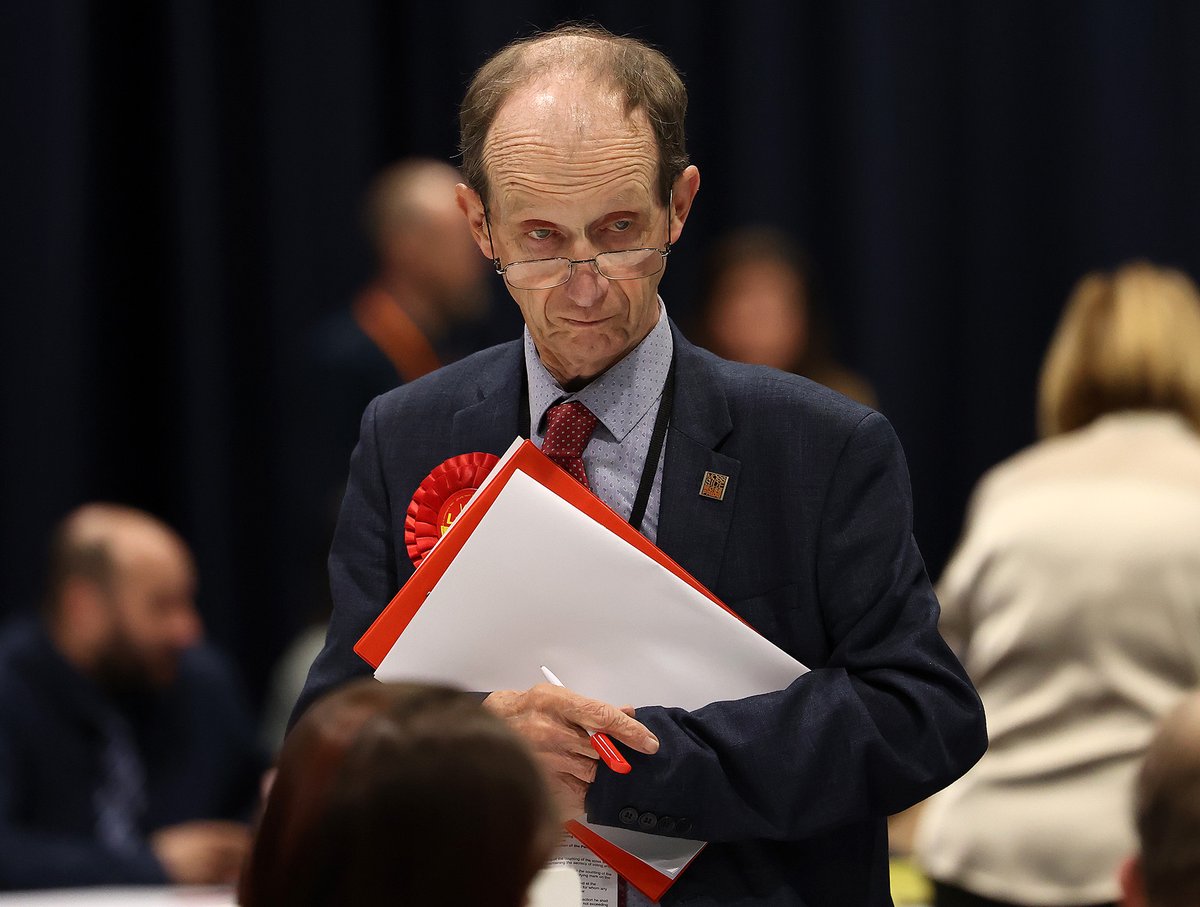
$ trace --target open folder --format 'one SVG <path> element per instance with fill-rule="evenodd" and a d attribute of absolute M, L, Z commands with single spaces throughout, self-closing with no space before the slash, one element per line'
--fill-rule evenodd
<path fill-rule="evenodd" d="M 694 710 L 715 701 L 736 699 L 784 688 L 808 669 L 757 633 L 647 539 L 527 441 L 517 441 L 490 474 L 471 501 L 356 646 L 355 651 L 375 668 L 378 679 L 438 682 L 475 690 L 524 689 L 540 681 L 539 665 L 551 665 L 571 688 L 584 695 L 617 704 L 660 705 Z M 704 843 L 584 823 L 571 823 L 568 829 L 646 895 L 657 901 Z"/>

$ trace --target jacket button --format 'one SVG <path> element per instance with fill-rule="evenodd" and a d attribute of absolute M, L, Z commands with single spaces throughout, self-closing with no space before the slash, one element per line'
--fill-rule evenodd
<path fill-rule="evenodd" d="M 650 812 L 643 812 L 638 819 L 638 824 L 641 829 L 647 831 L 654 830 L 658 824 L 658 817 L 654 814 Z"/>
<path fill-rule="evenodd" d="M 670 834 L 675 832 L 676 828 L 676 821 L 673 817 L 667 816 L 660 816 L 657 825 L 657 830 L 663 833 Z"/>
<path fill-rule="evenodd" d="M 634 807 L 624 807 L 619 814 L 619 819 L 623 824 L 632 826 L 638 824 L 639 813 Z"/>

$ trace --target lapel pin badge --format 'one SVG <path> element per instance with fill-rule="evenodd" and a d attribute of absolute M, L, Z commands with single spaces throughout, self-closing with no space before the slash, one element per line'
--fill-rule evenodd
<path fill-rule="evenodd" d="M 727 475 L 706 471 L 699 492 L 700 496 L 719 501 L 723 500 L 729 479 Z"/>

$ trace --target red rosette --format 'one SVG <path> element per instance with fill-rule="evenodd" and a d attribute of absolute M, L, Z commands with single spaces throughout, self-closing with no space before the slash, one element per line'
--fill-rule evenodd
<path fill-rule="evenodd" d="M 474 452 L 451 457 L 435 468 L 420 484 L 407 509 L 405 523 L 405 538 L 407 549 L 415 566 L 419 565 L 425 555 L 448 529 L 499 459 L 495 454 Z"/>

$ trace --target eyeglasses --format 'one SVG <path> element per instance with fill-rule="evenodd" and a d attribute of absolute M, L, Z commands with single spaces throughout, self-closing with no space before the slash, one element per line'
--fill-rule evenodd
<path fill-rule="evenodd" d="M 492 257 L 495 270 L 513 289 L 537 290 L 553 288 L 569 282 L 577 265 L 593 264 L 600 275 L 610 280 L 628 280 L 649 277 L 662 271 L 671 249 L 670 234 L 671 195 L 668 202 L 667 239 L 664 248 L 642 248 L 602 252 L 591 258 L 578 260 L 561 257 L 518 261 L 502 266 L 499 257 Z M 492 231 L 486 205 L 484 211 L 490 244 Z"/>

